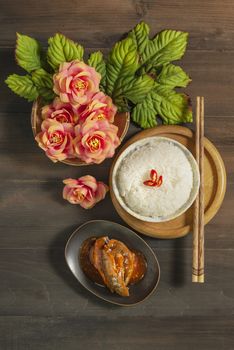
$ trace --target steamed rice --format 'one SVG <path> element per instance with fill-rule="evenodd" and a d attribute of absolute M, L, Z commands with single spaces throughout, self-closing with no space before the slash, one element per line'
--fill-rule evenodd
<path fill-rule="evenodd" d="M 147 217 L 163 217 L 171 215 L 181 208 L 189 199 L 193 184 L 193 174 L 191 165 L 182 149 L 172 142 L 165 140 L 159 140 L 152 139 L 146 144 L 140 146 L 125 157 L 118 168 L 117 177 L 118 186 L 120 195 L 127 206 L 134 212 Z M 144 185 L 144 181 L 150 179 L 150 172 L 154 168 L 158 174 L 163 176 L 163 184 L 159 187 L 151 187 Z"/>

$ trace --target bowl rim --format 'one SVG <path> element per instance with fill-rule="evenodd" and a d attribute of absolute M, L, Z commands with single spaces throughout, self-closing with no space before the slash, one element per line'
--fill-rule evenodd
<path fill-rule="evenodd" d="M 79 226 L 72 232 L 67 241 L 65 246 L 64 253 L 65 260 L 68 267 L 71 272 L 80 284 L 87 290 L 98 298 L 107 302 L 111 304 L 118 305 L 118 306 L 131 307 L 137 305 L 141 303 L 150 297 L 156 290 L 159 284 L 161 277 L 161 270 L 159 262 L 157 257 L 153 250 L 148 243 L 133 230 L 133 229 L 110 220 L 98 219 L 97 220 L 93 219 L 95 220 L 90 220 L 85 222 Z M 101 296 L 92 291 L 91 289 L 86 286 L 78 279 L 76 275 L 72 270 L 69 265 L 67 256 L 68 256 L 67 252 L 69 244 L 72 239 L 82 227 L 94 222 L 107 222 L 126 228 L 134 234 L 141 241 L 145 244 L 151 253 L 155 260 L 158 268 L 158 276 L 157 281 L 154 286 L 153 288 L 143 299 L 131 304 L 126 304 L 118 302 L 112 301 Z"/>
<path fill-rule="evenodd" d="M 196 160 L 193 155 L 188 148 L 179 142 L 175 140 L 168 137 L 160 136 L 147 136 L 131 144 L 122 152 L 118 155 L 114 165 L 111 177 L 111 182 L 113 191 L 116 198 L 121 207 L 129 214 L 134 217 L 142 221 L 154 223 L 161 222 L 166 222 L 174 219 L 178 217 L 189 209 L 192 205 L 198 193 L 200 185 L 200 174 L 198 165 Z M 168 141 L 177 145 L 184 153 L 186 157 L 189 161 L 191 165 L 193 176 L 193 186 L 188 201 L 180 208 L 176 211 L 170 215 L 163 217 L 157 216 L 153 217 L 145 216 L 135 212 L 126 205 L 119 192 L 116 179 L 116 175 L 119 167 L 123 159 L 132 151 L 142 144 L 142 146 L 149 140 L 153 138 L 158 140 Z"/>

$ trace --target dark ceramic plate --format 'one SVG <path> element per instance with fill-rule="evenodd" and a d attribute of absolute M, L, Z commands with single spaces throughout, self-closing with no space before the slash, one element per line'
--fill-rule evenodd
<path fill-rule="evenodd" d="M 134 305 L 142 301 L 150 295 L 156 288 L 160 278 L 160 269 L 159 264 L 155 255 L 151 248 L 146 243 L 144 240 L 131 230 L 123 226 L 113 222 L 101 220 L 94 220 L 86 223 L 81 226 L 72 234 L 67 243 L 65 250 L 65 258 L 70 269 L 74 275 L 83 286 L 98 297 L 111 303 L 126 306 Z M 145 256 L 147 263 L 147 270 L 143 279 L 136 284 L 129 287 L 130 297 L 122 297 L 114 293 L 111 293 L 108 289 L 93 282 L 83 273 L 79 263 L 79 258 L 80 248 L 85 240 L 91 237 L 98 237 L 106 235 L 110 238 L 114 238 L 122 241 L 131 249 L 140 251 Z"/>

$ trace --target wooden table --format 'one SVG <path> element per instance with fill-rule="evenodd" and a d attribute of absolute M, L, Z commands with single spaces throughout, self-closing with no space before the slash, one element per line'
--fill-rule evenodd
<path fill-rule="evenodd" d="M 233 277 L 234 251 L 233 197 L 234 193 L 234 10 L 233 0 L 156 1 L 150 0 L 54 1 L 1 0 L 0 25 L 1 88 L 0 93 L 0 167 L 1 218 L 0 259 L 0 350 L 63 350 L 78 349 L 113 350 L 167 349 L 234 350 L 234 281 Z M 11 93 L 2 82 L 10 72 L 22 72 L 16 68 L 14 59 L 15 31 L 33 35 L 45 44 L 47 37 L 58 31 L 80 41 L 89 51 L 98 48 L 108 50 L 115 41 L 142 19 L 149 23 L 153 33 L 165 28 L 174 28 L 190 32 L 189 48 L 181 64 L 194 80 L 188 90 L 194 102 L 197 94 L 205 96 L 206 104 L 205 132 L 207 137 L 216 144 L 223 157 L 226 166 L 228 181 L 226 197 L 219 213 L 206 228 L 206 284 L 191 284 L 192 235 L 180 239 L 167 241 L 145 238 L 157 254 L 161 267 L 161 282 L 156 293 L 139 306 L 128 308 L 112 306 L 100 301 L 83 289 L 70 273 L 64 261 L 64 245 L 72 231 L 83 222 L 92 219 L 106 219 L 122 223 L 111 203 L 109 196 L 92 210 L 85 210 L 68 204 L 62 198 L 62 178 L 77 177 L 88 173 L 97 176 L 100 180 L 107 181 L 111 161 L 105 161 L 102 165 L 79 168 L 69 167 L 63 164 L 53 164 L 37 146 L 33 139 L 30 123 L 30 113 L 31 105 Z M 140 130 L 131 126 L 128 137 Z"/>

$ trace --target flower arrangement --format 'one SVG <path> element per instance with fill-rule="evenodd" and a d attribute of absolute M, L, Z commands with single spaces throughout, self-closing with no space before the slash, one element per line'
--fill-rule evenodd
<path fill-rule="evenodd" d="M 25 35 L 17 34 L 16 51 L 16 62 L 29 74 L 23 75 L 12 74 L 6 80 L 7 85 L 18 95 L 32 101 L 40 97 L 43 101 L 41 131 L 35 136 L 40 147 L 45 151 L 47 156 L 54 162 L 76 157 L 86 163 L 100 163 L 105 159 L 113 156 L 116 148 L 120 143 L 117 133 L 118 129 L 113 123 L 116 112 L 129 111 L 134 122 L 143 128 L 155 127 L 159 116 L 165 124 L 175 124 L 192 121 L 192 115 L 190 100 L 186 94 L 175 91 L 175 87 L 186 87 L 191 80 L 182 68 L 170 63 L 181 58 L 186 50 L 188 34 L 180 31 L 170 30 L 165 30 L 156 35 L 152 40 L 149 36 L 149 26 L 142 21 L 133 30 L 129 32 L 126 38 L 116 43 L 106 59 L 100 51 L 91 53 L 88 59 L 84 59 L 84 47 L 59 33 L 48 39 L 48 48 L 46 52 L 35 39 Z"/>
<path fill-rule="evenodd" d="M 36 135 L 36 141 L 50 159 L 55 162 L 70 158 L 78 158 L 88 164 L 93 163 L 99 164 L 105 159 L 113 156 L 116 148 L 120 143 L 119 139 L 117 135 L 118 129 L 113 123 L 115 114 L 117 110 L 116 106 L 112 103 L 112 99 L 99 90 L 99 85 L 101 78 L 100 74 L 93 68 L 78 60 L 74 60 L 70 62 L 61 63 L 58 72 L 53 76 L 54 90 L 58 96 L 54 98 L 52 103 L 43 107 L 41 112 L 43 121 L 41 125 L 41 132 Z"/>

